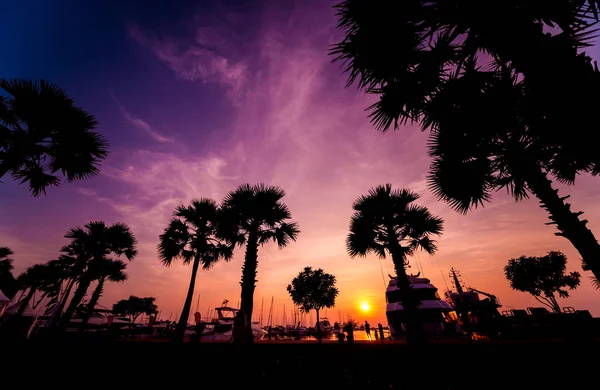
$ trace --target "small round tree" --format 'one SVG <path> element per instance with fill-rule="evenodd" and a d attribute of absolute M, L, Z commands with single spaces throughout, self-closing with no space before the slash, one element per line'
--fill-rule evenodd
<path fill-rule="evenodd" d="M 319 313 L 321 309 L 334 307 L 336 298 L 339 292 L 335 286 L 336 280 L 335 276 L 324 272 L 322 269 L 313 270 L 312 267 L 305 267 L 303 271 L 298 274 L 287 288 L 294 304 L 299 307 L 300 311 L 307 313 L 311 310 L 316 310 L 317 326 L 317 337 L 320 344 L 322 341 Z"/>
<path fill-rule="evenodd" d="M 557 294 L 562 298 L 567 298 L 569 294 L 568 290 L 573 290 L 579 286 L 580 282 L 580 276 L 579 272 L 566 273 L 566 257 L 563 253 L 556 251 L 551 251 L 547 255 L 538 257 L 532 257 L 522 256 L 517 259 L 511 259 L 504 269 L 505 275 L 511 286 L 515 290 L 530 293 L 539 302 L 547 306 L 559 314 L 561 310 L 555 296 Z"/>

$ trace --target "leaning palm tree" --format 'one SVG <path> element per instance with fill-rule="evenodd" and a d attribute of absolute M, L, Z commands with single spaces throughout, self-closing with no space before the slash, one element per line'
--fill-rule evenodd
<path fill-rule="evenodd" d="M 19 302 L 20 305 L 16 313 L 16 316 L 22 316 L 33 297 L 36 292 L 44 287 L 48 278 L 49 270 L 47 264 L 36 264 L 29 267 L 17 278 L 20 290 L 27 291 L 27 293 Z"/>
<path fill-rule="evenodd" d="M 13 252 L 10 248 L 6 247 L 0 247 L 0 275 L 12 272 L 14 268 L 13 265 L 13 259 L 10 257 L 14 254 Z"/>
<path fill-rule="evenodd" d="M 120 260 L 106 259 L 105 260 L 92 264 L 89 272 L 92 274 L 97 283 L 95 288 L 86 307 L 85 314 L 82 319 L 80 327 L 80 331 L 84 330 L 104 290 L 105 282 L 124 282 L 127 278 L 127 274 L 123 271 L 128 267 L 126 263 Z"/>
<path fill-rule="evenodd" d="M 53 290 L 49 297 L 50 301 L 48 306 L 46 315 L 51 316 L 46 327 L 53 328 L 64 309 L 67 301 L 71 294 L 72 289 L 75 285 L 79 277 L 81 277 L 87 266 L 87 259 L 70 255 L 68 254 L 73 252 L 69 246 L 65 246 L 61 250 L 64 254 L 60 255 L 58 259 L 49 261 L 48 265 L 57 268 L 60 276 L 55 282 Z"/>
<path fill-rule="evenodd" d="M 68 326 L 73 315 L 82 301 L 94 279 L 94 275 L 93 271 L 95 264 L 101 263 L 113 257 L 118 257 L 123 256 L 130 261 L 137 255 L 136 241 L 132 233 L 127 225 L 123 223 L 118 223 L 108 226 L 102 221 L 88 222 L 83 228 L 77 227 L 68 231 L 65 237 L 72 241 L 68 246 L 71 252 L 70 255 L 78 258 L 78 260 L 86 263 L 86 269 L 78 279 L 77 287 L 69 304 L 58 325 L 61 330 L 65 330 Z"/>
<path fill-rule="evenodd" d="M 347 238 L 347 251 L 351 257 L 364 257 L 371 253 L 383 258 L 391 256 L 397 276 L 403 306 L 406 312 L 407 342 L 412 343 L 421 342 L 420 323 L 418 316 L 418 301 L 411 292 L 411 288 L 406 269 L 408 265 L 408 257 L 422 249 L 432 256 L 437 250 L 436 242 L 430 237 L 442 234 L 444 220 L 431 214 L 427 208 L 413 204 L 420 196 L 407 189 L 393 190 L 391 184 L 385 184 L 371 189 L 368 194 L 360 197 L 353 204 L 354 213 L 351 219 L 350 232 Z"/>
<path fill-rule="evenodd" d="M 158 246 L 159 258 L 163 265 L 170 266 L 175 259 L 179 259 L 185 264 L 192 264 L 192 272 L 185 302 L 175 332 L 173 342 L 181 342 L 184 336 L 191 308 L 197 274 L 200 264 L 204 270 L 210 269 L 215 263 L 222 259 L 228 262 L 233 256 L 233 246 L 225 243 L 216 237 L 220 214 L 218 205 L 213 199 L 203 198 L 198 200 L 193 200 L 189 206 L 180 205 L 176 208 L 173 218 L 160 236 L 160 242 Z"/>
<path fill-rule="evenodd" d="M 21 183 L 28 183 L 33 196 L 45 194 L 48 187 L 60 185 L 62 181 L 57 174 L 61 173 L 68 182 L 89 178 L 98 173 L 98 166 L 108 153 L 108 143 L 105 138 L 94 131 L 97 121 L 93 116 L 77 106 L 59 86 L 43 80 L 39 83 L 22 79 L 0 79 L 0 88 L 9 95 L 0 99 L 0 179 L 8 174 Z"/>
<path fill-rule="evenodd" d="M 460 2 L 407 0 L 398 4 L 382 0 L 369 1 L 347 0 L 337 6 L 340 26 L 344 31 L 344 38 L 331 49 L 336 61 L 344 62 L 349 85 L 356 83 L 362 89 L 381 98 L 370 107 L 372 121 L 377 129 L 385 131 L 400 124 L 420 121 L 423 129 L 431 130 L 433 163 L 430 182 L 438 196 L 463 213 L 489 200 L 491 191 L 507 187 L 517 200 L 534 194 L 559 231 L 555 234 L 566 237 L 582 256 L 584 267 L 600 277 L 600 245 L 578 212 L 573 211 L 553 186 L 550 177 L 567 184 L 573 184 L 578 173 L 600 174 L 600 155 L 588 140 L 587 129 L 596 126 L 595 109 L 600 103 L 599 96 L 590 97 L 588 90 L 600 87 L 600 72 L 582 50 L 591 44 L 592 31 L 597 15 L 597 1 L 546 2 L 534 7 L 524 6 L 519 2 Z M 481 24 L 479 15 L 492 13 L 498 16 Z M 547 26 L 561 33 L 549 33 Z M 511 25 L 510 31 L 501 26 Z"/>
<path fill-rule="evenodd" d="M 220 226 L 220 236 L 226 239 L 233 244 L 241 246 L 246 245 L 246 250 L 244 262 L 242 269 L 241 290 L 241 302 L 240 307 L 247 317 L 245 323 L 247 328 L 245 334 L 248 342 L 252 342 L 251 323 L 258 262 L 258 247 L 271 241 L 275 242 L 280 249 L 286 247 L 291 241 L 295 241 L 300 231 L 297 223 L 289 221 L 291 217 L 291 213 L 287 205 L 281 201 L 285 194 L 284 190 L 278 187 L 261 184 L 254 185 L 244 184 L 226 195 L 222 204 L 222 222 Z"/>

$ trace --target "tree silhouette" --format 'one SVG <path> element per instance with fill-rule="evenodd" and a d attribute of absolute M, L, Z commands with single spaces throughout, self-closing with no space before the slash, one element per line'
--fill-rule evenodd
<path fill-rule="evenodd" d="M 547 306 L 555 312 L 560 314 L 561 310 L 555 296 L 557 294 L 562 298 L 567 298 L 569 294 L 568 290 L 574 290 L 580 285 L 580 274 L 577 272 L 566 273 L 566 257 L 563 253 L 556 251 L 551 251 L 546 256 L 534 257 L 522 256 L 515 259 L 510 259 L 504 269 L 505 275 L 514 290 L 530 293 L 539 302 Z"/>
<path fill-rule="evenodd" d="M 150 315 L 158 314 L 158 309 L 155 303 L 156 298 L 152 297 L 146 297 L 142 298 L 135 296 L 131 296 L 127 299 L 121 300 L 114 304 L 112 310 L 114 315 L 128 316 L 132 325 L 141 314 Z"/>
<path fill-rule="evenodd" d="M 49 295 L 50 299 L 46 314 L 51 316 L 46 327 L 50 328 L 54 328 L 60 316 L 64 310 L 72 289 L 84 272 L 87 266 L 88 259 L 85 257 L 80 257 L 72 256 L 73 252 L 70 246 L 64 246 L 61 250 L 62 253 L 57 260 L 50 260 L 49 265 L 58 268 L 57 274 L 59 277 L 54 283 L 52 291 Z M 63 292 L 63 284 L 65 288 Z"/>
<path fill-rule="evenodd" d="M 158 247 L 159 259 L 163 265 L 170 266 L 175 259 L 181 259 L 184 265 L 192 263 L 192 273 L 185 302 L 172 340 L 180 343 L 183 339 L 191 309 L 196 278 L 200 263 L 205 270 L 210 269 L 215 263 L 222 259 L 227 261 L 231 259 L 233 254 L 233 245 L 229 245 L 217 238 L 216 234 L 220 216 L 220 212 L 217 204 L 213 199 L 204 198 L 197 200 L 193 200 L 190 206 L 179 205 L 174 213 L 174 217 L 160 237 L 160 242 Z"/>
<path fill-rule="evenodd" d="M 423 250 L 432 256 L 437 250 L 436 243 L 431 237 L 442 233 L 444 220 L 431 214 L 427 208 L 413 204 L 420 196 L 407 189 L 393 190 L 391 184 L 386 184 L 370 189 L 368 194 L 360 197 L 353 204 L 354 213 L 350 223 L 350 232 L 347 238 L 347 251 L 351 257 L 364 257 L 371 253 L 385 259 L 389 253 L 392 258 L 398 281 L 402 303 L 406 314 L 407 342 L 412 343 L 418 343 L 422 341 L 418 308 L 419 303 L 412 293 L 406 269 L 409 263 L 407 258 L 419 250 Z"/>
<path fill-rule="evenodd" d="M 431 130 L 431 153 L 434 159 L 428 182 L 436 195 L 463 213 L 488 201 L 493 191 L 507 188 L 517 201 L 534 194 L 559 230 L 556 234 L 567 238 L 583 257 L 583 268 L 600 277 L 600 245 L 578 212 L 573 212 L 558 194 L 548 176 L 566 184 L 573 184 L 578 173 L 600 174 L 600 156 L 588 140 L 587 129 L 596 125 L 595 108 L 600 102 L 600 96 L 589 97 L 588 89 L 600 86 L 600 72 L 582 50 L 591 45 L 592 30 L 597 18 L 597 1 L 559 1 L 527 6 L 518 1 L 491 2 L 405 1 L 398 4 L 382 0 L 365 1 L 349 0 L 336 6 L 344 37 L 330 52 L 349 75 L 347 82 L 381 98 L 370 109 L 370 117 L 376 128 L 383 131 L 410 122 L 420 121 L 423 130 Z M 481 16 L 494 14 L 494 18 L 481 22 Z"/>
<path fill-rule="evenodd" d="M 312 310 L 316 311 L 318 343 L 322 343 L 322 334 L 319 314 L 321 309 L 326 308 L 331 308 L 335 306 L 335 300 L 338 294 L 338 290 L 335 286 L 336 280 L 335 276 L 324 272 L 321 268 L 314 270 L 311 267 L 305 267 L 303 271 L 298 274 L 287 287 L 287 289 L 295 305 L 299 307 L 300 311 L 304 313 L 308 313 Z"/>
<path fill-rule="evenodd" d="M 291 241 L 295 241 L 300 232 L 297 223 L 288 221 L 291 217 L 291 213 L 287 205 L 281 202 L 285 194 L 284 190 L 278 187 L 261 184 L 254 185 L 244 184 L 226 195 L 222 204 L 222 221 L 219 235 L 233 244 L 241 246 L 246 245 L 246 250 L 244 262 L 242 269 L 241 292 L 241 303 L 240 307 L 247 316 L 245 334 L 249 343 L 253 341 L 251 323 L 258 262 L 258 247 L 272 241 L 281 249 L 288 245 Z M 243 332 L 234 332 L 235 335 L 239 335 Z"/>
<path fill-rule="evenodd" d="M 6 247 L 0 247 L 0 291 L 7 295 L 7 297 L 12 298 L 16 292 L 17 288 L 17 283 L 15 278 L 12 273 L 14 269 L 13 264 L 13 260 L 11 256 L 14 254 L 10 248 Z"/>
<path fill-rule="evenodd" d="M 61 185 L 61 179 L 57 176 L 59 172 L 70 182 L 91 177 L 98 173 L 98 166 L 108 153 L 108 143 L 104 137 L 93 131 L 98 123 L 93 116 L 76 106 L 61 88 L 44 80 L 38 83 L 22 79 L 0 79 L 0 88 L 8 93 L 8 97 L 0 97 L 0 180 L 6 173 L 22 183 L 28 183 L 33 196 L 45 194 L 48 187 Z"/>
<path fill-rule="evenodd" d="M 0 247 L 0 274 L 9 273 L 7 272 L 12 272 L 14 268 L 13 264 L 13 260 L 11 257 L 14 253 L 10 248 L 6 247 Z"/>
<path fill-rule="evenodd" d="M 48 267 L 44 264 L 36 264 L 27 268 L 17 279 L 20 290 L 27 290 L 27 294 L 19 302 L 19 307 L 16 313 L 16 316 L 22 316 L 33 297 L 36 291 L 43 288 L 45 286 L 48 275 Z"/>
<path fill-rule="evenodd" d="M 135 238 L 127 225 L 123 223 L 117 223 L 108 226 L 102 221 L 88 222 L 83 228 L 77 227 L 68 231 L 65 237 L 72 241 L 64 248 L 69 255 L 76 258 L 85 265 L 85 269 L 77 281 L 77 287 L 71 300 L 65 312 L 60 319 L 58 326 L 62 330 L 66 330 L 73 315 L 82 301 L 95 277 L 93 270 L 96 265 L 107 260 L 123 256 L 130 261 L 136 256 L 137 252 Z"/>
<path fill-rule="evenodd" d="M 80 326 L 80 331 L 83 332 L 104 290 L 105 281 L 116 282 L 123 282 L 127 279 L 127 275 L 124 271 L 128 265 L 121 260 L 109 259 L 104 259 L 104 260 L 91 264 L 89 272 L 93 275 L 92 278 L 98 282 L 92 294 L 84 312 Z"/>

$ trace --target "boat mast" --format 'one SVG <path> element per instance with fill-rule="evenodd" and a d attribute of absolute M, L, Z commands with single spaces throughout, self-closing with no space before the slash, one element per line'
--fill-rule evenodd
<path fill-rule="evenodd" d="M 284 327 L 287 325 L 286 308 L 284 303 L 283 308 L 282 323 Z"/>
<path fill-rule="evenodd" d="M 459 274 L 456 273 L 458 272 L 453 269 L 455 268 L 451 268 L 451 276 L 455 285 L 456 290 L 459 295 L 465 291 L 463 289 L 458 278 Z"/>
<path fill-rule="evenodd" d="M 271 304 L 270 306 L 268 318 L 267 323 L 268 326 L 270 326 L 272 325 L 273 309 L 273 303 L 274 297 L 272 296 Z"/>
<path fill-rule="evenodd" d="M 259 322 L 260 325 L 259 325 L 262 330 L 263 324 L 264 306 L 264 297 L 262 297 L 261 302 L 261 306 Z"/>

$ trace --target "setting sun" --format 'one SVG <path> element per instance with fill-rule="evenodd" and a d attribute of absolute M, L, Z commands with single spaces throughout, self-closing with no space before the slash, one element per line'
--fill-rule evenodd
<path fill-rule="evenodd" d="M 361 302 L 360 307 L 360 308 L 363 312 L 367 312 L 370 311 L 370 304 L 368 302 L 364 301 L 365 302 Z"/>

